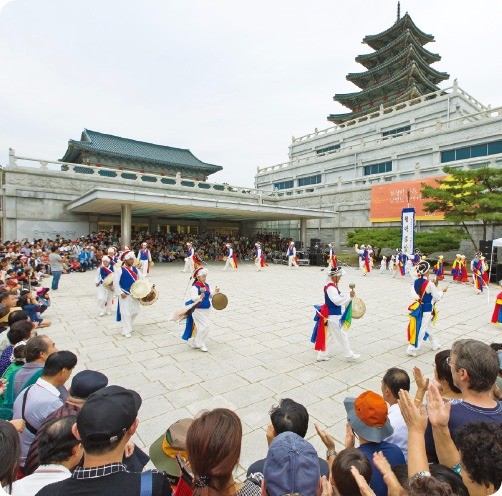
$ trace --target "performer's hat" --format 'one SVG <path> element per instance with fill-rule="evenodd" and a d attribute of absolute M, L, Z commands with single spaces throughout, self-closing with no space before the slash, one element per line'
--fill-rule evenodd
<path fill-rule="evenodd" d="M 429 263 L 425 261 L 422 261 L 418 264 L 417 269 L 417 273 L 421 275 L 425 275 L 430 269 L 430 265 Z"/>
<path fill-rule="evenodd" d="M 191 242 L 187 242 L 186 244 L 187 246 L 191 246 L 193 244 Z"/>
<path fill-rule="evenodd" d="M 290 245 L 294 245 L 295 244 L 293 240 L 292 242 L 291 240 Z"/>
<path fill-rule="evenodd" d="M 385 256 L 383 256 L 382 259 L 385 260 L 388 258 Z"/>
<path fill-rule="evenodd" d="M 333 247 L 333 244 L 331 243 L 328 244 L 329 247 Z"/>
<path fill-rule="evenodd" d="M 128 260 L 129 259 L 134 259 L 135 257 L 135 253 L 130 250 L 126 250 L 121 256 L 121 260 L 124 261 Z"/>
<path fill-rule="evenodd" d="M 401 248 L 396 248 L 396 252 L 399 252 L 397 253 L 401 252 Z"/>
<path fill-rule="evenodd" d="M 461 258 L 461 255 L 460 254 L 456 254 L 457 259 L 458 258 Z"/>
<path fill-rule="evenodd" d="M 367 247 L 363 244 L 359 246 L 361 247 L 360 248 L 364 249 L 365 248 Z"/>
<path fill-rule="evenodd" d="M 418 254 L 420 254 L 421 253 L 419 249 L 415 249 L 415 253 Z"/>
<path fill-rule="evenodd" d="M 146 242 L 142 242 L 142 246 L 147 246 L 147 243 Z"/>
<path fill-rule="evenodd" d="M 367 248 L 371 249 L 373 247 L 371 245 L 367 245 Z"/>
<path fill-rule="evenodd" d="M 441 255 L 437 258 L 442 259 L 444 258 L 443 255 Z"/>
<path fill-rule="evenodd" d="M 107 251 L 108 253 L 113 252 L 117 251 L 116 250 L 115 247 L 111 246 L 112 247 L 109 247 Z"/>
<path fill-rule="evenodd" d="M 467 257 L 465 255 L 461 255 L 461 258 L 464 259 Z"/>
<path fill-rule="evenodd" d="M 482 256 L 482 252 L 478 251 L 480 252 L 476 252 L 475 255 L 475 257 L 479 257 L 478 258 Z"/>
<path fill-rule="evenodd" d="M 109 257 L 105 255 L 105 256 L 102 257 L 102 262 L 110 262 L 110 258 Z"/>
<path fill-rule="evenodd" d="M 328 277 L 339 276 L 343 275 L 343 268 L 340 266 L 334 268 L 328 273 Z"/>
<path fill-rule="evenodd" d="M 207 276 L 209 272 L 206 268 L 200 267 L 194 271 L 193 276 L 194 279 L 201 276 Z"/>
<path fill-rule="evenodd" d="M 231 244 L 230 243 L 226 243 L 226 245 L 224 246 L 231 247 Z"/>
<path fill-rule="evenodd" d="M 255 245 L 255 246 L 259 246 L 257 247 L 261 246 L 261 243 L 260 242 L 256 242 Z"/>

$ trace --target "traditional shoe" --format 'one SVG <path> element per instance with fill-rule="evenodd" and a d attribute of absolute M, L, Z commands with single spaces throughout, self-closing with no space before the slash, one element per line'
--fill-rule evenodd
<path fill-rule="evenodd" d="M 411 357 L 415 357 L 417 356 L 417 352 L 413 350 L 408 350 L 406 351 L 406 355 L 407 355 Z"/>
<path fill-rule="evenodd" d="M 101 311 L 99 314 L 100 317 L 105 316 L 105 311 Z"/>
<path fill-rule="evenodd" d="M 361 356 L 360 354 L 352 353 L 351 356 L 345 358 L 349 361 L 357 361 Z"/>
<path fill-rule="evenodd" d="M 317 362 L 328 361 L 332 358 L 329 356 L 318 356 L 317 358 Z"/>
<path fill-rule="evenodd" d="M 208 350 L 206 346 L 207 345 L 202 345 L 200 348 L 201 351 L 204 352 L 208 352 Z"/>
<path fill-rule="evenodd" d="M 129 338 L 133 335 L 130 333 L 125 333 L 127 334 L 122 334 L 124 337 Z"/>

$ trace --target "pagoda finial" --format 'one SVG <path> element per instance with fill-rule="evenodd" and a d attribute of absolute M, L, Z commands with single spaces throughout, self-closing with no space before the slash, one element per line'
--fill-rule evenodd
<path fill-rule="evenodd" d="M 397 10 L 397 21 L 401 20 L 400 19 L 400 1 L 398 1 Z"/>

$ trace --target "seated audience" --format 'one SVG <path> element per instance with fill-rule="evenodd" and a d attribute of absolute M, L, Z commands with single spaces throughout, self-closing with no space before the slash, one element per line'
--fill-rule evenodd
<path fill-rule="evenodd" d="M 35 329 L 32 323 L 26 319 L 13 323 L 8 332 L 7 336 L 11 344 L 5 348 L 0 357 L 0 375 L 3 375 L 13 362 L 13 355 L 14 347 L 20 343 L 24 344 L 34 335 Z"/>
<path fill-rule="evenodd" d="M 19 463 L 20 447 L 19 436 L 14 426 L 9 422 L 0 419 L 0 496 L 9 495 L 13 482 L 17 479 Z"/>
<path fill-rule="evenodd" d="M 355 466 L 369 485 L 372 475 L 373 469 L 371 464 L 367 457 L 359 450 L 355 448 L 345 448 L 334 458 L 331 469 L 330 481 L 332 485 L 335 496 L 361 496 L 361 493 L 355 480 L 351 472 L 351 467 Z"/>
<path fill-rule="evenodd" d="M 215 496 L 230 493 L 239 496 L 261 496 L 260 487 L 249 479 L 243 484 L 234 480 L 233 473 L 240 459 L 242 436 L 242 426 L 239 417 L 231 410 L 220 408 L 202 414 L 194 420 L 188 430 L 186 441 L 187 454 L 194 479 L 193 496 Z M 274 496 L 275 493 L 269 493 L 270 496 Z"/>
<path fill-rule="evenodd" d="M 408 443 L 408 430 L 403 418 L 401 411 L 398 404 L 399 389 L 410 391 L 410 378 L 408 374 L 405 370 L 397 368 L 390 368 L 385 374 L 383 378 L 381 387 L 384 400 L 389 404 L 388 414 L 388 418 L 393 429 L 393 433 L 383 440 L 387 442 L 397 445 L 403 453 L 405 459 L 407 459 Z"/>
<path fill-rule="evenodd" d="M 79 412 L 76 423 L 73 427 L 74 436 L 82 442 L 84 453 L 83 467 L 76 467 L 70 478 L 46 486 L 40 490 L 37 496 L 89 496 L 94 495 L 119 496 L 139 496 L 142 490 L 152 496 L 170 496 L 172 492 L 167 478 L 161 473 L 149 471 L 142 474 L 138 473 L 128 472 L 122 461 L 125 446 L 136 431 L 139 422 L 137 416 L 141 403 L 141 398 L 136 392 L 117 386 L 108 386 L 91 394 Z"/>
<path fill-rule="evenodd" d="M 284 432 L 293 432 L 301 437 L 305 437 L 308 429 L 309 415 L 305 407 L 289 398 L 285 398 L 280 401 L 279 405 L 272 408 L 270 412 L 271 423 L 268 427 L 267 432 L 267 441 L 269 445 L 276 436 Z M 255 462 L 247 469 L 247 476 L 257 473 L 263 474 L 263 467 L 265 459 L 262 459 Z M 327 462 L 323 459 L 318 457 L 320 471 L 322 475 L 329 477 L 329 468 Z"/>
<path fill-rule="evenodd" d="M 36 383 L 24 389 L 14 402 L 13 414 L 14 418 L 22 418 L 26 423 L 26 429 L 20 434 L 21 448 L 20 466 L 24 467 L 26 456 L 38 430 L 49 415 L 64 403 L 61 397 L 61 390 L 70 377 L 73 370 L 77 363 L 77 358 L 75 354 L 69 351 L 60 351 L 50 355 L 44 365 L 42 375 Z"/>
<path fill-rule="evenodd" d="M 451 350 L 443 350 L 435 355 L 434 377 L 439 387 L 442 397 L 446 400 L 453 402 L 461 401 L 462 397 L 462 391 L 454 384 L 452 372 L 449 361 Z"/>
<path fill-rule="evenodd" d="M 48 423 L 40 430 L 39 447 L 40 465 L 34 473 L 24 477 L 13 484 L 11 496 L 32 496 L 37 494 L 39 490 L 49 484 L 63 480 L 71 476 L 71 472 L 77 465 L 81 459 L 83 454 L 80 441 L 75 438 L 72 429 L 76 421 L 76 416 L 67 416 L 60 419 L 54 419 Z"/>

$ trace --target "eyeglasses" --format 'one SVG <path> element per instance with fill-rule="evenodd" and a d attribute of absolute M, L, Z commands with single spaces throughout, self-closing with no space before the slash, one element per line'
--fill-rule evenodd
<path fill-rule="evenodd" d="M 446 358 L 446 363 L 450 366 L 456 366 L 456 364 L 451 358 L 451 356 L 450 356 Z"/>

